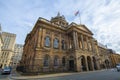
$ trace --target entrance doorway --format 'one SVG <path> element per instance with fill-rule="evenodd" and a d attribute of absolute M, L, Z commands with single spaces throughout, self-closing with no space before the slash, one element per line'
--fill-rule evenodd
<path fill-rule="evenodd" d="M 93 59 L 94 69 L 97 70 L 97 65 L 95 57 L 93 57 Z"/>
<path fill-rule="evenodd" d="M 93 70 L 92 66 L 92 62 L 90 56 L 87 57 L 88 67 L 89 71 Z"/>
<path fill-rule="evenodd" d="M 69 60 L 69 71 L 74 71 L 74 60 Z"/>
<path fill-rule="evenodd" d="M 108 61 L 106 58 L 105 63 L 107 69 L 110 68 L 109 59 Z"/>
<path fill-rule="evenodd" d="M 86 63 L 85 58 L 84 56 L 81 56 L 81 63 L 82 69 L 83 71 L 87 71 L 86 67 Z"/>

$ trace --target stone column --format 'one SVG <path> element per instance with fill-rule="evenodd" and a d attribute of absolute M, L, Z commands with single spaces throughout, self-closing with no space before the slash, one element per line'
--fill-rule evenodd
<path fill-rule="evenodd" d="M 82 49 L 84 49 L 84 45 L 83 36 L 81 33 L 81 37 L 82 45 Z"/>
<path fill-rule="evenodd" d="M 77 47 L 76 44 L 77 46 L 76 39 L 75 30 L 74 32 L 73 30 L 73 37 L 74 45 L 74 49 L 77 49 Z"/>
<path fill-rule="evenodd" d="M 98 70 L 100 70 L 100 67 L 99 60 L 96 60 L 96 65 Z"/>
<path fill-rule="evenodd" d="M 91 38 L 89 42 L 90 42 L 90 51 L 93 51 L 92 40 Z"/>
<path fill-rule="evenodd" d="M 82 69 L 81 57 L 79 61 L 79 67 L 80 65 L 79 69 L 80 67 L 80 72 L 84 71 Z"/>
<path fill-rule="evenodd" d="M 86 58 L 85 56 L 85 62 L 86 70 L 89 71 L 88 66 L 87 56 Z"/>
<path fill-rule="evenodd" d="M 53 48 L 53 44 L 54 36 L 54 32 L 51 32 L 51 48 Z"/>
<path fill-rule="evenodd" d="M 88 38 L 86 35 L 86 40 L 87 46 L 87 50 L 89 50 Z"/>
<path fill-rule="evenodd" d="M 95 48 L 97 56 L 99 54 L 98 51 L 98 45 L 96 43 Z"/>
<path fill-rule="evenodd" d="M 61 38 L 62 34 L 60 34 L 59 37 L 59 49 L 61 52 L 62 43 L 62 39 Z"/>
<path fill-rule="evenodd" d="M 94 51 L 94 46 L 93 39 L 91 39 L 92 51 L 93 53 Z"/>
<path fill-rule="evenodd" d="M 94 65 L 93 58 L 91 58 L 91 61 L 92 69 L 94 72 Z"/>
<path fill-rule="evenodd" d="M 76 64 L 75 62 L 76 66 L 76 71 L 78 72 L 82 71 L 81 68 L 81 64 L 79 59 L 78 58 L 77 56 L 76 58 Z"/>
<path fill-rule="evenodd" d="M 77 49 L 79 49 L 79 45 L 78 38 L 78 33 L 76 31 L 76 43 Z"/>
<path fill-rule="evenodd" d="M 71 50 L 72 47 L 71 38 L 68 39 L 70 39 L 69 42 L 69 47 Z"/>
<path fill-rule="evenodd" d="M 70 49 L 70 40 L 68 35 L 67 35 L 66 46 L 67 44 L 66 49 Z"/>

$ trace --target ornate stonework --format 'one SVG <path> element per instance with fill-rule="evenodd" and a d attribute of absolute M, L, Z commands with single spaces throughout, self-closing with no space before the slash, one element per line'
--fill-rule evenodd
<path fill-rule="evenodd" d="M 24 71 L 29 72 L 54 72 L 71 71 L 89 71 L 96 70 L 100 69 L 100 61 L 98 50 L 98 46 L 97 39 L 96 41 L 93 37 L 93 33 L 84 25 L 80 25 L 72 22 L 71 24 L 67 24 L 69 23 L 66 21 L 64 16 L 62 16 L 58 13 L 59 14 L 55 17 L 50 20 L 52 21 L 49 21 L 43 18 L 39 18 L 35 25 L 33 29 L 27 36 L 25 41 L 24 50 L 21 62 L 21 66 L 25 67 L 24 68 Z"/>

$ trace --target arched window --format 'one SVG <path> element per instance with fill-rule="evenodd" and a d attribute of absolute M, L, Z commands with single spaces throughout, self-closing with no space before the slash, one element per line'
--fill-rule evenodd
<path fill-rule="evenodd" d="M 59 60 L 58 56 L 55 56 L 54 61 L 54 66 L 58 66 L 59 64 Z"/>
<path fill-rule="evenodd" d="M 49 60 L 50 58 L 47 54 L 44 58 L 44 66 L 47 67 L 49 66 Z"/>
<path fill-rule="evenodd" d="M 62 60 L 62 66 L 65 66 L 66 60 L 65 62 L 65 57 L 63 57 Z"/>
<path fill-rule="evenodd" d="M 65 41 L 63 39 L 61 43 L 62 43 L 62 48 L 64 51 L 66 44 L 65 46 Z"/>
<path fill-rule="evenodd" d="M 45 38 L 45 45 L 46 47 L 50 47 L 50 37 L 48 36 L 46 37 Z"/>
<path fill-rule="evenodd" d="M 56 37 L 54 40 L 54 48 L 58 48 L 59 44 L 59 41 Z"/>

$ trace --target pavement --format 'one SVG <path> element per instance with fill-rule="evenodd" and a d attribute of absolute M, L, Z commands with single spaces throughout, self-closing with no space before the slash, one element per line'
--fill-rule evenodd
<path fill-rule="evenodd" d="M 20 77 L 16 76 L 11 76 L 10 75 L 9 80 L 25 80 L 34 79 L 47 78 L 52 77 L 65 76 L 75 74 L 77 73 L 56 73 L 58 74 L 54 74 L 42 75 L 30 76 L 18 76 Z"/>
<path fill-rule="evenodd" d="M 56 77 L 61 77 L 69 75 L 73 75 L 82 73 L 86 73 L 97 72 L 105 71 L 107 69 L 103 70 L 100 70 L 94 71 L 80 72 L 73 72 L 67 73 L 69 72 L 65 73 L 61 73 L 49 74 L 40 75 L 28 76 L 23 76 L 16 72 L 12 72 L 8 78 L 8 80 L 24 80 L 37 79 L 47 78 Z"/>

